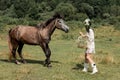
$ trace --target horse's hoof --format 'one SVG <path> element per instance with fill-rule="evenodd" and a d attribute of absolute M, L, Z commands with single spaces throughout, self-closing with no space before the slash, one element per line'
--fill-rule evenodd
<path fill-rule="evenodd" d="M 20 65 L 21 63 L 19 61 L 15 61 L 16 64 Z"/>
<path fill-rule="evenodd" d="M 21 62 L 24 64 L 28 63 L 24 60 Z"/>
<path fill-rule="evenodd" d="M 49 68 L 53 66 L 49 64 L 48 66 L 48 64 L 44 64 L 44 67 L 48 67 Z"/>
<path fill-rule="evenodd" d="M 48 68 L 52 67 L 52 65 L 48 64 L 50 65 L 47 65 Z"/>

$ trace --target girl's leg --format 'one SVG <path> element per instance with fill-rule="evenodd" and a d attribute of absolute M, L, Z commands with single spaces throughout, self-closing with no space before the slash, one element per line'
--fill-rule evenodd
<path fill-rule="evenodd" d="M 91 53 L 87 53 L 86 56 L 86 58 L 91 65 L 93 70 L 92 73 L 92 74 L 96 74 L 94 73 L 98 72 L 96 65 L 92 58 L 92 54 Z"/>
<path fill-rule="evenodd" d="M 87 58 L 86 59 L 87 54 L 85 54 L 85 58 L 84 67 L 82 71 L 85 72 L 87 72 L 89 67 L 89 63 L 88 65 L 89 62 Z"/>
<path fill-rule="evenodd" d="M 91 53 L 86 53 L 85 59 L 86 59 L 88 63 L 93 64 L 94 62 L 92 58 L 93 57 Z"/>

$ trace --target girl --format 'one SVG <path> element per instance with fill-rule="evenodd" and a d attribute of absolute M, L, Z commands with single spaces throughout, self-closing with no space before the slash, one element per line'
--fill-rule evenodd
<path fill-rule="evenodd" d="M 84 69 L 81 71 L 86 72 L 88 71 L 88 66 L 89 68 L 88 63 L 90 63 L 92 68 L 92 73 L 90 74 L 94 74 L 98 72 L 96 65 L 92 58 L 92 54 L 95 53 L 95 47 L 94 36 L 94 32 L 92 28 L 91 30 L 91 26 L 90 28 L 91 24 L 90 19 L 87 19 L 84 21 L 86 32 L 85 36 L 82 32 L 79 32 L 79 34 L 83 37 L 87 38 L 87 44 L 85 52 L 85 58 Z"/>

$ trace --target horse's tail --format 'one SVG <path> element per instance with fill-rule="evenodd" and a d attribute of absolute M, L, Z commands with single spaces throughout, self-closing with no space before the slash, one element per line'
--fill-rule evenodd
<path fill-rule="evenodd" d="M 12 40 L 10 39 L 12 39 L 10 34 L 12 30 L 11 28 L 8 33 L 8 46 L 10 51 L 9 54 L 9 62 L 11 60 L 12 56 Z"/>

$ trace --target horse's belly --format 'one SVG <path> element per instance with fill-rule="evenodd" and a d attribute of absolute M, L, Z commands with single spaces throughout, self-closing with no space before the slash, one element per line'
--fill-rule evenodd
<path fill-rule="evenodd" d="M 39 42 L 37 40 L 33 39 L 21 39 L 21 42 L 25 44 L 34 45 L 39 45 Z"/>

